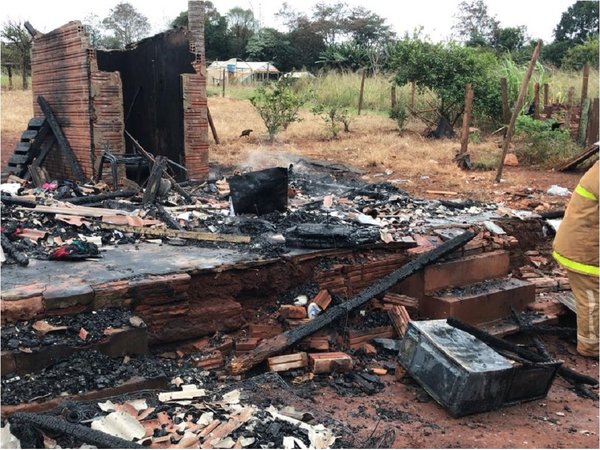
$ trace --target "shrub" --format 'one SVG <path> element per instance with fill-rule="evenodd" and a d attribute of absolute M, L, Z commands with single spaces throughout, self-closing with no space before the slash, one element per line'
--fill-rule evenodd
<path fill-rule="evenodd" d="M 349 127 L 351 119 L 348 109 L 337 105 L 331 105 L 317 104 L 312 109 L 313 114 L 319 115 L 326 123 L 327 129 L 334 139 L 338 136 L 340 129 L 340 124 L 343 124 L 345 132 L 350 132 Z"/>
<path fill-rule="evenodd" d="M 405 105 L 401 102 L 397 102 L 395 106 L 390 110 L 389 117 L 396 121 L 399 131 L 402 132 L 406 122 L 407 116 Z"/>
<path fill-rule="evenodd" d="M 281 78 L 279 81 L 262 85 L 258 87 L 255 94 L 249 99 L 253 106 L 254 106 L 264 122 L 271 142 L 279 131 L 286 130 L 291 123 L 300 121 L 298 114 L 299 109 L 308 99 L 307 95 L 297 94 L 292 87 L 288 80 Z"/>
<path fill-rule="evenodd" d="M 517 157 L 521 163 L 546 166 L 553 166 L 569 158 L 579 151 L 578 147 L 571 139 L 569 131 L 565 129 L 560 129 L 552 130 L 552 122 L 548 121 L 536 120 L 528 116 L 519 116 L 516 123 L 515 138 L 515 148 Z"/>

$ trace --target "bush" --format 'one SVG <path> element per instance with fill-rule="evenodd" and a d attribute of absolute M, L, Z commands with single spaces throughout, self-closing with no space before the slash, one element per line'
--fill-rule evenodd
<path fill-rule="evenodd" d="M 405 105 L 401 102 L 397 102 L 395 106 L 390 110 L 389 117 L 396 121 L 399 131 L 402 132 L 407 119 L 407 115 Z"/>
<path fill-rule="evenodd" d="M 291 123 L 300 121 L 298 114 L 299 109 L 308 99 L 307 95 L 297 94 L 287 79 L 281 78 L 279 81 L 263 85 L 257 88 L 256 93 L 249 99 L 261 117 L 266 126 L 271 142 L 279 131 L 286 130 Z"/>
<path fill-rule="evenodd" d="M 319 115 L 325 122 L 329 133 L 334 139 L 338 136 L 340 129 L 340 124 L 343 124 L 345 133 L 350 131 L 349 127 L 351 119 L 348 109 L 335 105 L 330 105 L 318 104 L 312 108 L 313 114 Z"/>
<path fill-rule="evenodd" d="M 561 128 L 552 131 L 552 122 L 548 121 L 536 120 L 528 116 L 519 116 L 516 123 L 515 138 L 515 151 L 520 163 L 550 167 L 568 159 L 580 150 L 577 146 L 571 139 L 569 131 Z"/>
<path fill-rule="evenodd" d="M 598 69 L 599 65 L 599 42 L 598 38 L 588 40 L 584 43 L 568 49 L 561 61 L 561 68 L 576 70 L 581 70 L 586 63 L 590 63 L 591 67 Z"/>

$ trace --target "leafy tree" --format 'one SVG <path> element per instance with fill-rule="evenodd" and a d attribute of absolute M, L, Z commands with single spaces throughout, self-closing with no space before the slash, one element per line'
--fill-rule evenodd
<path fill-rule="evenodd" d="M 572 42 L 568 41 L 555 41 L 551 43 L 542 47 L 541 60 L 548 64 L 551 64 L 557 67 L 560 67 L 562 60 L 566 54 L 567 50 L 573 46 Z"/>
<path fill-rule="evenodd" d="M 21 65 L 22 87 L 25 91 L 28 87 L 27 75 L 31 67 L 30 52 L 32 44 L 32 40 L 31 36 L 22 23 L 9 20 L 3 25 L 0 35 L 4 41 L 2 47 L 2 59 L 6 62 L 11 62 Z"/>
<path fill-rule="evenodd" d="M 245 9 L 238 7 L 233 7 L 227 14 L 228 30 L 228 34 L 231 45 L 231 57 L 244 58 L 246 47 L 256 28 L 257 24 L 251 9 Z"/>
<path fill-rule="evenodd" d="M 351 10 L 345 20 L 345 24 L 344 28 L 346 32 L 354 42 L 369 46 L 382 44 L 386 43 L 395 37 L 395 33 L 392 32 L 390 26 L 385 23 L 386 19 L 378 15 L 363 7 L 356 7 Z"/>
<path fill-rule="evenodd" d="M 555 40 L 559 42 L 566 41 L 571 41 L 577 43 L 582 43 L 590 38 L 597 37 L 599 32 L 599 1 L 577 1 L 562 14 L 561 19 L 554 31 Z"/>
<path fill-rule="evenodd" d="M 599 68 L 599 41 L 597 37 L 594 39 L 590 39 L 585 42 L 574 47 L 569 48 L 566 52 L 561 62 L 561 67 L 566 69 L 579 70 L 587 63 L 589 62 L 591 66 L 597 69 Z"/>
<path fill-rule="evenodd" d="M 498 27 L 493 30 L 491 38 L 491 46 L 499 53 L 512 53 L 521 50 L 525 44 L 526 40 L 526 30 L 525 26 L 521 26 L 517 27 L 510 27 L 504 28 Z"/>
<path fill-rule="evenodd" d="M 323 38 L 326 44 L 330 45 L 336 43 L 337 39 L 345 33 L 346 29 L 346 21 L 349 12 L 346 4 L 341 2 L 330 4 L 320 2 L 314 5 L 312 13 L 312 20 L 316 30 Z"/>
<path fill-rule="evenodd" d="M 280 71 L 290 71 L 294 66 L 294 52 L 286 35 L 272 28 L 262 28 L 249 39 L 248 44 L 246 48 L 246 52 L 250 60 L 262 61 L 271 61 Z"/>
<path fill-rule="evenodd" d="M 327 130 L 331 135 L 332 138 L 336 139 L 340 131 L 340 124 L 344 126 L 344 132 L 350 132 L 349 126 L 351 121 L 350 114 L 348 109 L 336 104 L 332 105 L 318 104 L 311 109 L 312 113 L 321 117 L 325 122 Z"/>
<path fill-rule="evenodd" d="M 228 27 L 227 18 L 219 13 L 211 1 L 205 1 L 204 6 L 205 10 L 204 21 L 205 53 L 206 59 L 210 61 L 215 60 L 224 60 L 230 57 L 229 41 L 227 33 Z M 180 13 L 178 17 L 172 21 L 171 26 L 174 28 L 187 28 L 188 24 L 188 13 L 187 10 Z"/>
<path fill-rule="evenodd" d="M 370 63 L 368 51 L 365 46 L 352 42 L 346 42 L 348 43 L 332 44 L 326 47 L 321 53 L 317 62 L 325 69 L 348 70 L 355 71 L 361 68 L 368 67 Z"/>
<path fill-rule="evenodd" d="M 124 49 L 127 45 L 140 40 L 148 35 L 150 31 L 150 25 L 147 18 L 136 10 L 130 3 L 125 2 L 118 4 L 112 9 L 107 17 L 102 20 L 102 24 L 105 29 L 112 34 L 114 48 Z"/>
<path fill-rule="evenodd" d="M 266 84 L 257 88 L 255 95 L 249 99 L 253 106 L 254 106 L 264 122 L 268 132 L 270 141 L 272 141 L 278 132 L 287 128 L 291 123 L 300 121 L 298 114 L 299 109 L 308 99 L 306 96 L 295 93 L 289 80 L 282 78 L 279 81 Z"/>
<path fill-rule="evenodd" d="M 463 0 L 458 6 L 459 10 L 455 17 L 456 22 L 453 28 L 462 42 L 474 43 L 483 42 L 487 43 L 491 42 L 494 32 L 499 26 L 499 22 L 493 17 L 489 15 L 487 6 L 483 0 Z"/>
<path fill-rule="evenodd" d="M 419 87 L 427 87 L 436 92 L 440 102 L 437 111 L 453 125 L 464 109 L 464 90 L 467 83 L 472 83 L 475 92 L 473 108 L 474 116 L 495 118 L 500 116 L 500 97 L 498 77 L 493 74 L 497 66 L 497 60 L 494 54 L 476 49 L 452 44 L 436 44 L 415 40 L 402 40 L 394 47 L 391 57 L 391 66 L 395 72 L 395 81 L 397 85 L 401 86 L 409 82 L 416 82 Z"/>

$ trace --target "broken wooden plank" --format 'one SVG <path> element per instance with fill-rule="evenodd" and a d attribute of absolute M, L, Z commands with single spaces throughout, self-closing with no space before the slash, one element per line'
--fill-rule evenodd
<path fill-rule="evenodd" d="M 70 206 L 67 205 L 63 206 L 55 206 L 37 205 L 33 208 L 20 207 L 15 209 L 19 210 L 28 211 L 37 213 L 56 214 L 89 217 L 96 217 L 98 218 L 107 215 L 130 215 L 129 212 L 120 210 L 79 206 L 74 205 Z"/>
<path fill-rule="evenodd" d="M 135 233 L 148 236 L 170 237 L 186 239 L 227 242 L 240 243 L 249 243 L 251 240 L 251 236 L 203 232 L 173 230 L 171 229 L 129 226 L 117 226 L 101 223 L 99 225 L 100 229 L 114 230 L 129 233 Z"/>
<path fill-rule="evenodd" d="M 567 171 L 572 169 L 589 158 L 595 154 L 599 152 L 599 143 L 594 143 L 581 152 L 570 159 L 566 163 L 555 169 L 558 171 Z"/>
<path fill-rule="evenodd" d="M 458 193 L 454 191 L 433 190 L 432 190 L 426 190 L 427 195 L 428 194 L 437 195 L 449 195 L 447 196 L 454 195 L 458 195 Z"/>
<path fill-rule="evenodd" d="M 303 352 L 279 356 L 272 357 L 267 360 L 270 371 L 278 372 L 307 367 L 308 365 L 308 357 L 307 353 Z"/>
<path fill-rule="evenodd" d="M 392 305 L 387 311 L 391 321 L 399 337 L 403 337 L 411 320 L 407 310 L 404 306 L 396 305 Z"/>
<path fill-rule="evenodd" d="M 59 146 L 70 165 L 73 175 L 81 182 L 85 182 L 86 178 L 76 157 L 57 120 L 50 106 L 41 94 L 37 99 L 37 100 L 50 126 Z"/>
<path fill-rule="evenodd" d="M 353 369 L 353 361 L 350 356 L 342 352 L 331 352 L 329 353 L 313 353 L 309 354 L 309 365 L 311 372 L 316 374 L 336 372 L 347 372 Z"/>
<path fill-rule="evenodd" d="M 268 340 L 263 341 L 254 351 L 240 357 L 234 358 L 229 367 L 233 374 L 243 373 L 273 355 L 280 353 L 288 347 L 313 334 L 343 316 L 360 307 L 375 297 L 382 294 L 401 281 L 442 257 L 467 243 L 474 237 L 475 233 L 468 231 L 417 257 L 371 286 L 365 289 L 356 296 L 346 302 L 328 309 L 308 323 Z"/>

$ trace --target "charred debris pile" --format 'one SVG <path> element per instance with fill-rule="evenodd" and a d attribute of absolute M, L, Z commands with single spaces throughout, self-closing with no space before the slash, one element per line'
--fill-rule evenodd
<path fill-rule="evenodd" d="M 273 168 L 244 174 L 234 171 L 197 186 L 179 186 L 167 173 L 164 164 L 154 169 L 143 189 L 132 182 L 115 190 L 103 182 L 79 184 L 66 180 L 55 180 L 36 187 L 12 175 L 2 186 L 2 243 L 4 263 L 27 264 L 28 259 L 69 259 L 100 258 L 105 247 L 123 244 L 136 244 L 141 241 L 172 245 L 233 246 L 271 256 L 283 253 L 292 248 L 334 248 L 381 244 L 414 245 L 414 236 L 451 225 L 465 227 L 511 213 L 506 209 L 502 211 L 494 204 L 482 204 L 472 201 L 421 200 L 410 196 L 390 183 L 369 184 L 360 179 L 360 174 L 345 166 L 297 158 L 288 168 Z"/>

